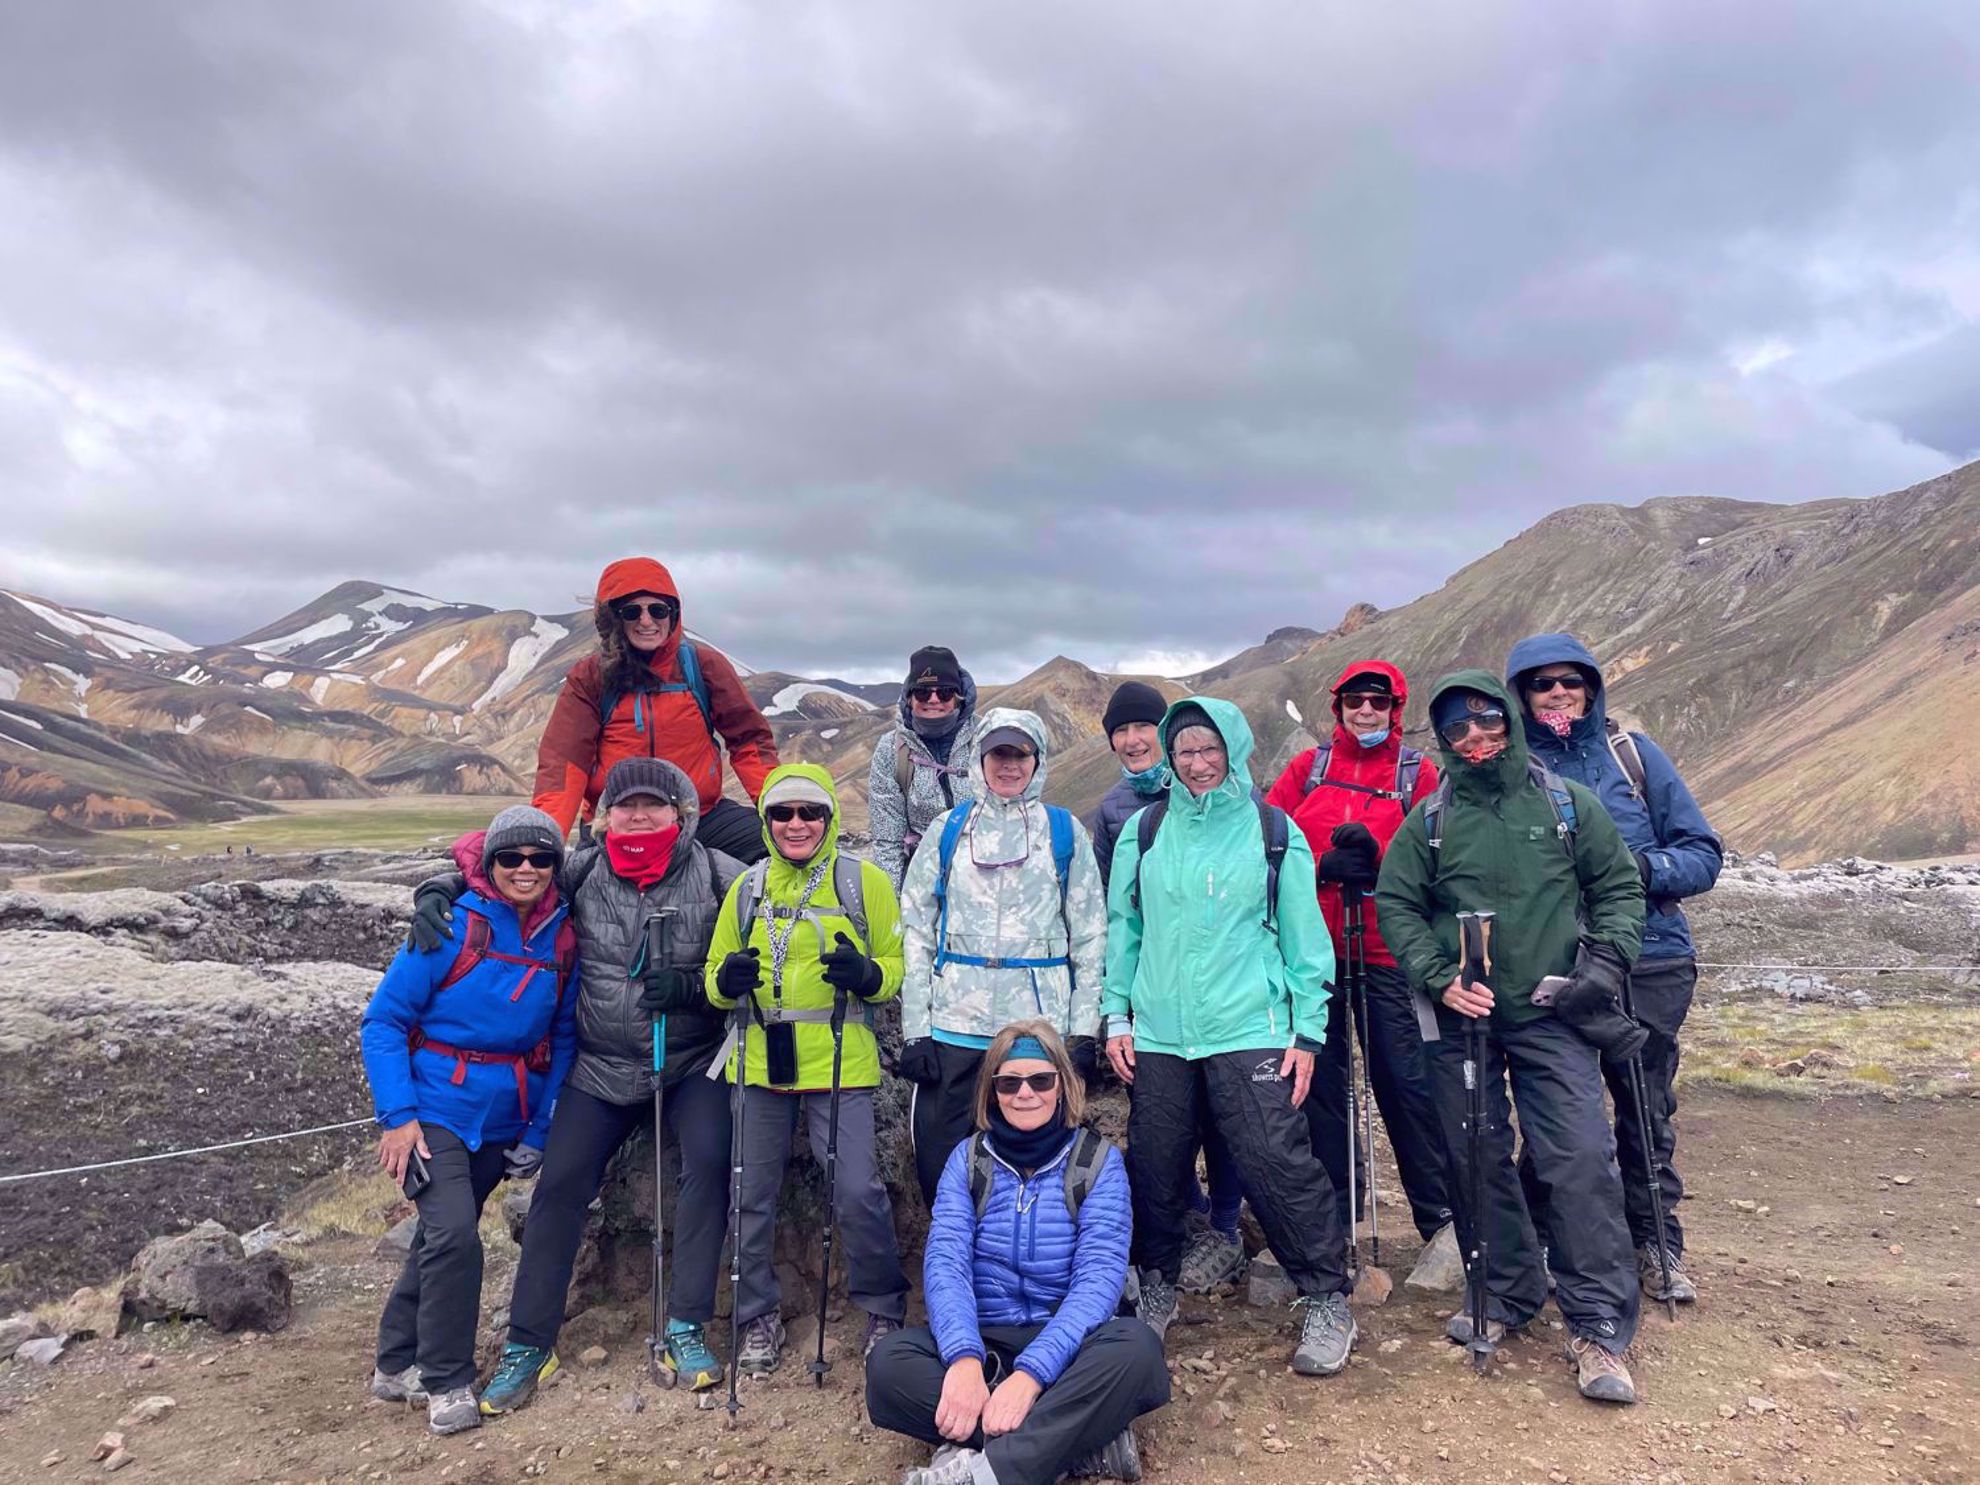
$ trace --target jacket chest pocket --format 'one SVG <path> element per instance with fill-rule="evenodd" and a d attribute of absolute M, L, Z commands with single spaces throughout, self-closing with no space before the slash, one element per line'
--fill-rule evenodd
<path fill-rule="evenodd" d="M 1536 824 L 1526 827 L 1526 837 L 1529 842 L 1545 842 L 1553 833 L 1552 827 Z"/>

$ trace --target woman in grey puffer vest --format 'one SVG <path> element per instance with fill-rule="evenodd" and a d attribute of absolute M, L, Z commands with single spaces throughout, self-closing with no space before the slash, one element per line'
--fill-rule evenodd
<path fill-rule="evenodd" d="M 729 1200 L 730 1114 L 726 1087 L 705 1076 L 726 1026 L 702 990 L 704 963 L 720 904 L 743 864 L 694 841 L 700 816 L 697 790 L 684 771 L 664 759 L 632 758 L 613 766 L 598 802 L 604 835 L 568 856 L 559 877 L 579 936 L 578 1055 L 553 1113 L 512 1296 L 508 1344 L 481 1401 L 484 1414 L 519 1408 L 558 1366 L 554 1348 L 584 1222 L 609 1160 L 628 1137 L 652 1119 L 654 1025 L 665 1016 L 664 1113 L 681 1142 L 681 1175 L 671 1234 L 667 1334 L 661 1364 L 698 1391 L 717 1385 L 724 1374 L 702 1331 L 714 1315 L 715 1288 Z M 423 883 L 416 920 L 431 924 L 450 878 Z M 646 924 L 657 915 L 664 923 L 657 962 L 648 962 Z"/>
<path fill-rule="evenodd" d="M 931 821 L 975 794 L 970 771 L 976 728 L 976 684 L 949 649 L 930 645 L 913 653 L 899 705 L 900 724 L 877 740 L 869 771 L 868 797 L 869 827 L 874 842 L 869 859 L 888 873 L 897 892 L 901 888 L 909 860 Z"/>

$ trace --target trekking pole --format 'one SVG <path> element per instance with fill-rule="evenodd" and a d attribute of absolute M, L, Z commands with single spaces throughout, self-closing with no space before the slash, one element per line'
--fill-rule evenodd
<path fill-rule="evenodd" d="M 847 994 L 839 989 L 835 992 L 831 1025 L 833 1043 L 825 1169 L 825 1200 L 822 1265 L 818 1296 L 816 1354 L 810 1365 L 815 1387 L 821 1387 L 831 1364 L 825 1360 L 825 1331 L 834 1231 L 837 1150 L 840 1113 L 843 1031 Z"/>
<path fill-rule="evenodd" d="M 1650 1120 L 1651 1109 L 1640 1049 L 1627 1059 L 1627 1068 L 1632 1096 L 1636 1106 L 1642 1146 L 1646 1185 L 1652 1213 L 1664 1293 L 1663 1298 L 1668 1316 L 1674 1324 L 1677 1319 L 1677 1302 L 1672 1287 L 1666 1215 L 1661 1192 L 1654 1146 L 1654 1133 Z"/>
<path fill-rule="evenodd" d="M 1483 1080 L 1484 1048 L 1484 1018 L 1468 1016 L 1463 1071 L 1466 1098 L 1465 1131 L 1468 1161 L 1468 1200 L 1472 1242 L 1466 1259 L 1469 1279 L 1467 1299 L 1471 1322 L 1471 1337 L 1467 1346 L 1475 1371 L 1485 1373 L 1496 1347 L 1487 1334 L 1487 1286 L 1490 1248 L 1483 1182 L 1485 1103 Z M 1482 985 L 1491 989 L 1491 927 L 1494 913 L 1460 913 L 1461 977 L 1466 988 Z"/>
<path fill-rule="evenodd" d="M 752 992 L 746 992 L 737 1005 L 737 1033 L 736 1068 L 732 1089 L 732 1134 L 729 1241 L 731 1252 L 731 1347 L 728 1381 L 727 1411 L 732 1419 L 741 1406 L 738 1397 L 740 1342 L 740 1283 L 742 1267 L 740 1247 L 741 1208 L 744 1172 L 744 1133 L 746 1058 Z"/>
<path fill-rule="evenodd" d="M 1381 1267 L 1378 1193 L 1376 1183 L 1374 1134 L 1375 1116 L 1369 1061 L 1372 1032 L 1369 1020 L 1365 920 L 1365 895 L 1357 890 L 1350 900 L 1348 923 L 1351 973 L 1349 1011 L 1351 1065 L 1350 1076 L 1355 1072 L 1352 1058 L 1357 1018 L 1360 1041 L 1358 1101 L 1363 1128 L 1358 1138 L 1365 1137 L 1365 1183 L 1368 1196 L 1371 1263 L 1377 1270 Z"/>
<path fill-rule="evenodd" d="M 664 1095 L 663 1082 L 666 1036 L 666 1016 L 664 1012 L 654 1017 L 652 1029 L 652 1050 L 654 1157 L 653 1264 L 651 1307 L 651 1332 L 647 1341 L 650 1374 L 657 1385 L 668 1385 L 663 1363 L 666 1343 L 664 1219 L 663 1185 L 664 1173 Z M 651 966 L 666 958 L 667 930 L 678 909 L 669 907 L 657 910 L 646 919 L 644 965 Z"/>
<path fill-rule="evenodd" d="M 1343 896 L 1347 949 L 1343 979 L 1345 1015 L 1343 1019 L 1346 1047 L 1347 1145 L 1349 1218 L 1348 1271 L 1351 1280 L 1360 1276 L 1358 1163 L 1360 1154 L 1361 1124 L 1354 1065 L 1355 1051 L 1354 997 L 1355 948 L 1360 929 L 1360 906 L 1358 894 L 1350 887 L 1343 887 Z"/>

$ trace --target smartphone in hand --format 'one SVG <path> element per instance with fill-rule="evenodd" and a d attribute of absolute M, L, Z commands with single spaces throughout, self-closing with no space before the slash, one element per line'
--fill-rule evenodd
<path fill-rule="evenodd" d="M 431 1182 L 431 1175 L 426 1161 L 416 1148 L 409 1151 L 402 1183 L 402 1191 L 408 1200 L 416 1200 Z"/>
<path fill-rule="evenodd" d="M 1542 978 L 1536 986 L 1531 995 L 1531 1003 L 1537 1006 L 1552 1006 L 1560 991 L 1566 988 L 1571 980 L 1568 976 L 1550 975 Z"/>

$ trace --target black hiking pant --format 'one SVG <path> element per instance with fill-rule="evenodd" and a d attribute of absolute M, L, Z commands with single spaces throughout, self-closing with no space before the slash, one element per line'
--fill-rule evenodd
<path fill-rule="evenodd" d="M 393 1376 L 417 1362 L 423 1387 L 432 1395 L 473 1385 L 476 1377 L 475 1348 L 483 1270 L 479 1220 L 486 1198 L 505 1175 L 507 1145 L 487 1144 L 471 1152 L 460 1138 L 438 1124 L 423 1124 L 430 1181 L 415 1201 L 419 1216 L 410 1252 L 382 1313 L 376 1363 L 378 1370 Z"/>
<path fill-rule="evenodd" d="M 917 1181 L 927 1207 L 931 1210 L 944 1166 L 955 1147 L 974 1133 L 974 1090 L 984 1054 L 980 1050 L 955 1046 L 937 1041 L 934 1045 L 941 1071 L 940 1080 L 932 1085 L 914 1085 L 911 1096 L 910 1125 Z"/>
<path fill-rule="evenodd" d="M 1466 1093 L 1463 1080 L 1467 1019 L 1439 1005 L 1440 1040 L 1427 1046 L 1449 1153 L 1458 1234 L 1463 1252 L 1474 1251 L 1475 1223 L 1482 1221 L 1490 1249 L 1486 1280 L 1488 1317 L 1519 1326 L 1535 1317 L 1548 1296 L 1540 1242 L 1513 1161 L 1512 1103 L 1517 1105 L 1519 1125 L 1538 1190 L 1555 1216 L 1548 1260 L 1557 1283 L 1556 1302 L 1571 1331 L 1619 1355 L 1635 1335 L 1640 1298 L 1611 1129 L 1603 1102 L 1599 1052 L 1552 1014 L 1511 1027 L 1486 1019 L 1481 1077 L 1485 1108 L 1482 1163 L 1483 1213 L 1469 1211 L 1470 1155 L 1465 1129 Z"/>
<path fill-rule="evenodd" d="M 705 847 L 721 851 L 746 865 L 765 858 L 768 852 L 762 837 L 762 822 L 755 809 L 725 797 L 701 814 L 694 838 Z"/>
<path fill-rule="evenodd" d="M 1052 1485 L 1069 1465 L 1105 1444 L 1143 1414 L 1166 1405 L 1171 1393 L 1161 1340 L 1140 1320 L 1117 1316 L 1091 1331 L 1058 1379 L 1043 1390 L 1016 1431 L 985 1440 L 980 1430 L 968 1444 L 985 1452 L 999 1485 Z M 947 1370 L 931 1330 L 919 1326 L 883 1337 L 865 1363 L 868 1416 L 875 1425 L 937 1446 L 948 1442 L 934 1424 Z M 987 1355 L 983 1373 L 991 1389 L 1011 1374 L 1018 1356 L 1044 1327 L 985 1327 L 981 1333 Z"/>
<path fill-rule="evenodd" d="M 1389 966 L 1369 965 L 1365 1019 L 1356 1022 L 1372 1092 L 1394 1153 L 1415 1226 L 1425 1241 L 1452 1218 L 1447 1159 L 1420 1030 L 1403 971 Z M 1332 997 L 1335 1010 L 1305 1108 L 1316 1152 L 1325 1164 L 1335 1188 L 1339 1222 L 1348 1223 L 1349 1047 L 1346 1031 L 1349 999 L 1344 982 Z M 1366 1218 L 1368 1186 L 1365 1173 L 1357 1173 L 1357 1190 Z"/>
<path fill-rule="evenodd" d="M 1128 1126 L 1127 1162 L 1133 1205 L 1133 1247 L 1138 1267 L 1157 1270 L 1172 1284 L 1178 1276 L 1185 1243 L 1185 1215 L 1190 1205 L 1199 1122 L 1206 1110 L 1226 1139 L 1245 1194 L 1271 1248 L 1302 1295 L 1316 1298 L 1349 1290 L 1344 1236 L 1328 1171 L 1314 1153 L 1305 1115 L 1291 1101 L 1291 1082 L 1278 1076 L 1285 1049 L 1269 1047 L 1193 1059 L 1151 1052 L 1138 1052 Z"/>
<path fill-rule="evenodd" d="M 545 1348 L 553 1347 L 563 1323 L 568 1290 L 590 1203 L 597 1195 L 608 1162 L 632 1133 L 652 1123 L 652 1100 L 618 1105 L 566 1086 L 553 1113 L 542 1166 L 525 1225 L 521 1257 L 511 1296 L 510 1342 Z M 663 1105 L 667 1127 L 679 1138 L 681 1153 L 678 1189 L 668 1233 L 668 1318 L 704 1324 L 714 1318 L 716 1279 L 727 1225 L 731 1126 L 727 1086 L 696 1074 L 666 1088 Z"/>
<path fill-rule="evenodd" d="M 1679 1058 L 1678 1035 L 1692 1003 L 1697 976 L 1696 961 L 1688 958 L 1639 961 L 1627 981 L 1626 1007 L 1649 1034 L 1640 1056 L 1651 1119 L 1650 1143 L 1665 1214 L 1667 1239 L 1673 1254 L 1682 1254 L 1685 1245 L 1678 1205 L 1685 1191 L 1674 1165 L 1676 1092 L 1675 1081 Z M 1645 1134 L 1631 1087 L 1627 1063 L 1604 1061 L 1602 1067 L 1615 1111 L 1614 1129 L 1628 1225 L 1634 1245 L 1640 1249 L 1656 1241 L 1655 1219 L 1645 1179 Z M 1530 1163 L 1522 1156 L 1520 1173 L 1537 1229 L 1547 1238 L 1551 1225 L 1545 1197 L 1530 1177 Z"/>

